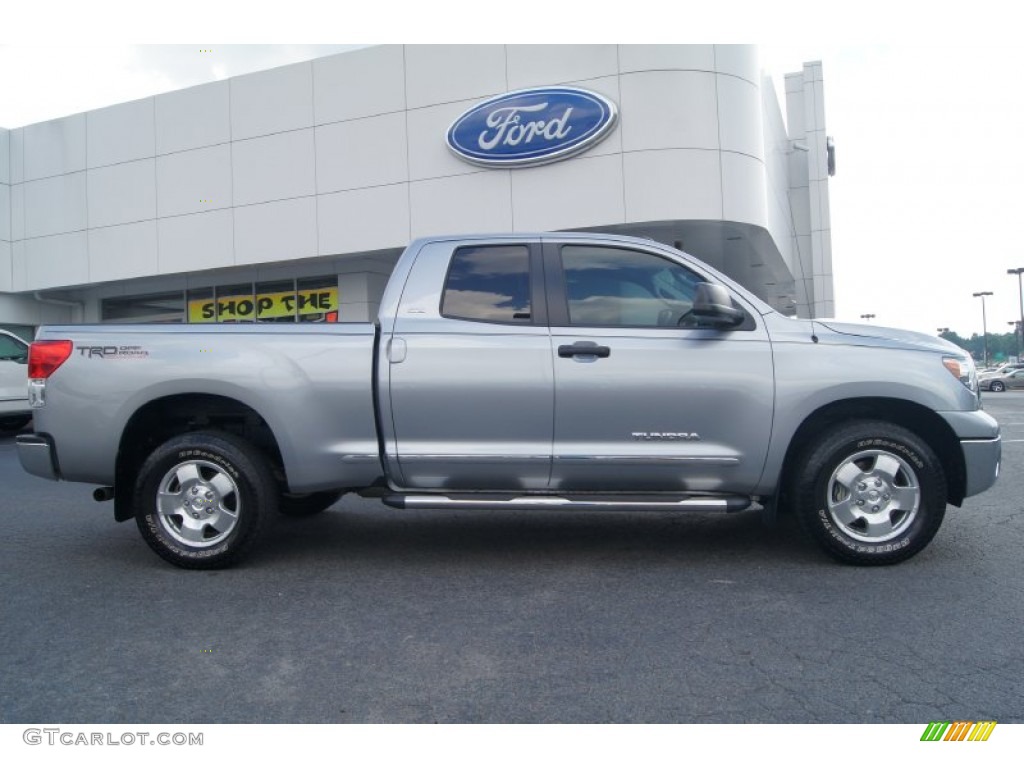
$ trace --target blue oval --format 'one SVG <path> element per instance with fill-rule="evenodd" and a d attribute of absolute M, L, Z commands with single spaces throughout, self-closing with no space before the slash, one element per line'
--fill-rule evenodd
<path fill-rule="evenodd" d="M 481 103 L 462 114 L 449 128 L 446 137 L 449 148 L 457 155 L 470 163 L 490 167 L 528 166 L 557 161 L 576 154 L 599 142 L 609 134 L 617 119 L 617 109 L 613 102 L 600 95 L 586 90 L 567 87 L 550 87 L 524 90 L 508 93 Z"/>

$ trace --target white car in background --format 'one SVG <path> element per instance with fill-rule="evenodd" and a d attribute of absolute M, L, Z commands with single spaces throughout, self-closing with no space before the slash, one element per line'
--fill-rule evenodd
<path fill-rule="evenodd" d="M 31 419 L 31 412 L 29 408 L 27 392 L 27 378 L 28 344 L 14 334 L 0 330 L 0 432 L 21 430 Z"/>

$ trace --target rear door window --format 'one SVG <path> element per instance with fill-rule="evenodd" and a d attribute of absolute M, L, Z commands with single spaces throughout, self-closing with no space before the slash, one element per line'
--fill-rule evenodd
<path fill-rule="evenodd" d="M 533 324 L 530 270 L 530 251 L 526 245 L 487 245 L 459 248 L 452 258 L 442 297 L 441 315 L 448 318 L 495 323 L 520 324 Z"/>

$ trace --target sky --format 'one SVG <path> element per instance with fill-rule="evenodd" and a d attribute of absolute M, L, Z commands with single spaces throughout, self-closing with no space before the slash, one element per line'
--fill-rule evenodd
<path fill-rule="evenodd" d="M 1021 315 L 1017 279 L 1005 270 L 1024 265 L 1024 246 L 1011 238 L 1024 207 L 1020 181 L 1024 176 L 1024 89 L 1020 88 L 1021 51 L 1013 37 L 1014 25 L 994 11 L 1002 5 L 980 2 L 971 10 L 942 13 L 944 2 L 930 3 L 931 17 L 895 11 L 884 3 L 774 3 L 765 17 L 761 5 L 719 2 L 719 17 L 680 25 L 631 24 L 629 20 L 589 27 L 571 19 L 572 3 L 553 6 L 554 23 L 542 33 L 522 22 L 481 27 L 474 19 L 486 3 L 389 4 L 375 17 L 362 10 L 344 19 L 303 15 L 306 0 L 289 3 L 294 13 L 252 22 L 258 31 L 240 30 L 229 14 L 203 16 L 202 31 L 218 42 L 188 43 L 190 0 L 183 2 L 182 19 L 168 20 L 167 29 L 131 25 L 139 5 L 99 2 L 121 12 L 126 26 L 101 24 L 80 15 L 82 4 L 46 6 L 66 16 L 65 28 L 54 35 L 42 15 L 27 17 L 15 40 L 0 39 L 0 126 L 10 128 L 214 80 L 334 53 L 360 44 L 253 44 L 247 41 L 287 36 L 312 40 L 337 28 L 349 42 L 745 42 L 759 44 L 762 68 L 780 90 L 784 73 L 798 71 L 805 61 L 822 61 L 827 131 L 836 141 L 837 172 L 830 182 L 833 265 L 837 318 L 859 322 L 862 314 L 875 314 L 874 323 L 933 333 L 944 326 L 966 337 L 982 331 L 982 306 L 974 292 L 991 291 L 985 305 L 989 333 L 1005 333 Z M 633 0 L 629 5 L 641 23 L 673 6 Z M 91 29 L 89 35 L 74 32 L 77 20 Z"/>

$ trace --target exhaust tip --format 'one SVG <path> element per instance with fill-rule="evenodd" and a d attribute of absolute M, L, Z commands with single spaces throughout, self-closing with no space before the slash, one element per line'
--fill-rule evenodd
<path fill-rule="evenodd" d="M 98 487 L 93 492 L 93 497 L 96 502 L 105 502 L 114 499 L 115 495 L 115 491 L 114 487 Z"/>

